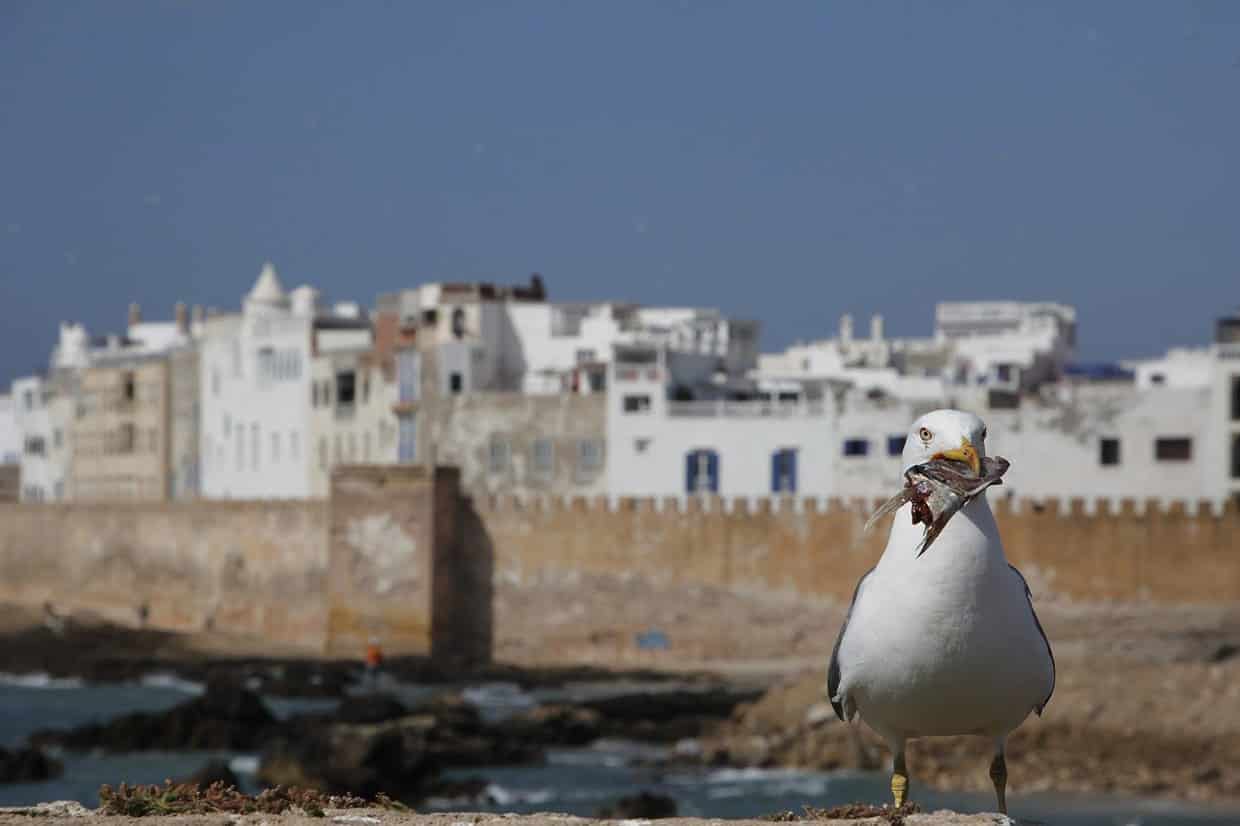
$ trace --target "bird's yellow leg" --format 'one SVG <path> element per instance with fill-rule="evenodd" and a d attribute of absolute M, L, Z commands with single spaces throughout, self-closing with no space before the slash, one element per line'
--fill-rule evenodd
<path fill-rule="evenodd" d="M 1007 815 L 1006 800 L 1006 791 L 1007 773 L 1004 752 L 999 750 L 992 761 L 989 772 L 995 790 L 999 812 Z"/>
<path fill-rule="evenodd" d="M 894 806 L 898 808 L 903 806 L 907 799 L 909 783 L 905 762 L 904 749 L 902 744 L 894 755 L 893 764 L 893 772 L 891 780 L 891 789 L 893 797 Z"/>

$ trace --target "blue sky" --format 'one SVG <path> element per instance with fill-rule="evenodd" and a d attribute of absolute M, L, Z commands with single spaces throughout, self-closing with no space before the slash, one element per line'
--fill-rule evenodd
<path fill-rule="evenodd" d="M 1207 341 L 1213 318 L 1240 303 L 1240 4 L 1173 2 L 956 3 L 768 2 L 355 2 L 5 2 L 0 5 L 0 382 L 44 367 L 60 319 L 82 320 L 96 333 L 119 329 L 132 299 L 150 316 L 168 317 L 175 300 L 233 308 L 269 258 L 288 285 L 316 282 L 329 297 L 370 301 L 381 291 L 437 278 L 519 280 L 541 271 L 554 298 L 714 305 L 762 321 L 768 349 L 831 333 L 840 314 L 883 312 L 891 334 L 927 334 L 935 300 L 1002 298 L 1063 300 L 1079 307 L 1082 358 L 1117 358 Z"/>

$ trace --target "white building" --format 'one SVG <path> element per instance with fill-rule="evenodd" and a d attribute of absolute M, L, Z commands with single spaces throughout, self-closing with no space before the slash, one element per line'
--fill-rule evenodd
<path fill-rule="evenodd" d="M 614 302 L 584 303 L 548 303 L 540 277 L 535 276 L 528 287 L 499 288 L 489 284 L 434 283 L 380 297 L 380 306 L 396 308 L 402 320 L 416 321 L 420 335 L 419 350 L 435 359 L 439 386 L 434 389 L 445 395 L 494 391 L 542 394 L 602 392 L 605 369 L 616 344 L 662 345 L 681 355 L 682 362 L 697 355 L 707 372 L 720 367 L 729 373 L 741 373 L 757 364 L 758 324 L 726 318 L 709 308 L 646 308 Z"/>
<path fill-rule="evenodd" d="M 317 289 L 304 285 L 286 293 L 272 264 L 265 264 L 252 290 L 244 297 L 241 313 L 207 317 L 201 339 L 199 365 L 201 405 L 200 449 L 202 495 L 209 498 L 303 498 L 327 495 L 327 472 L 339 461 L 363 461 L 369 444 L 374 461 L 395 459 L 395 420 L 391 408 L 394 395 L 382 373 L 363 366 L 363 355 L 372 348 L 373 336 L 369 321 L 355 303 L 323 307 Z"/>
<path fill-rule="evenodd" d="M 20 499 L 24 502 L 58 501 L 65 498 L 72 452 L 67 434 L 74 410 L 72 397 L 55 393 L 47 380 L 39 376 L 30 376 L 17 379 L 12 383 L 13 418 L 21 441 L 21 484 Z"/>
<path fill-rule="evenodd" d="M 311 368 L 311 431 L 309 444 L 313 445 L 311 495 L 318 498 L 328 496 L 331 467 L 341 463 L 355 464 L 394 463 L 398 461 L 396 415 L 397 388 L 391 365 L 376 357 L 373 330 L 355 306 L 338 306 L 336 317 L 318 319 L 314 326 L 315 353 Z"/>
<path fill-rule="evenodd" d="M 20 464 L 22 449 L 22 436 L 17 423 L 14 400 L 11 394 L 0 394 L 0 465 Z"/>
<path fill-rule="evenodd" d="M 310 420 L 311 384 L 310 376 L 312 328 L 319 311 L 316 291 L 306 286 L 286 294 L 273 267 L 268 263 L 243 301 L 241 313 L 206 317 L 200 346 L 199 369 L 201 412 L 199 445 L 202 495 L 209 498 L 302 498 L 311 495 Z"/>

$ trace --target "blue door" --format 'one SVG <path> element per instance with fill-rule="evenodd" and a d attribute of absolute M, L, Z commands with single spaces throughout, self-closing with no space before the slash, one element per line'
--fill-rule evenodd
<path fill-rule="evenodd" d="M 786 494 L 795 493 L 797 489 L 797 451 L 793 449 L 782 449 L 772 453 L 771 472 L 771 492 L 778 494 L 782 493 Z"/>
<path fill-rule="evenodd" d="M 686 492 L 690 494 L 711 493 L 718 493 L 719 487 L 719 456 L 715 450 L 700 449 L 686 453 Z"/>

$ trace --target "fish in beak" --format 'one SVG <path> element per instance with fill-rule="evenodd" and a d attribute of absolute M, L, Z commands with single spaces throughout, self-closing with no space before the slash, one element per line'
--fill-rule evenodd
<path fill-rule="evenodd" d="M 974 475 L 980 477 L 982 464 L 978 453 L 966 436 L 961 439 L 961 447 L 936 453 L 932 456 L 932 460 L 940 459 L 956 461 L 966 464 L 972 471 Z"/>

